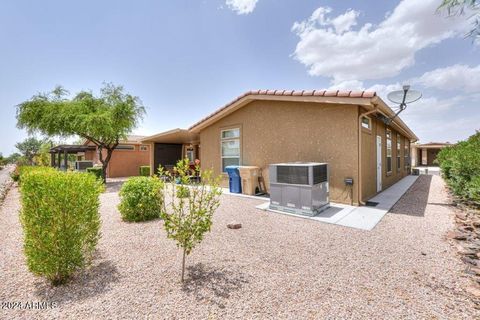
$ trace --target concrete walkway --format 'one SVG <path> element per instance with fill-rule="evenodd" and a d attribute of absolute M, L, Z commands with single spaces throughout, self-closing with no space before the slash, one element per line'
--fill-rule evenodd
<path fill-rule="evenodd" d="M 302 218 L 354 228 L 364 230 L 372 230 L 381 220 L 385 215 L 403 195 L 413 184 L 417 180 L 418 176 L 407 176 L 398 182 L 369 200 L 369 201 L 378 203 L 375 207 L 369 206 L 363 206 L 359 207 L 333 203 L 331 203 L 330 208 L 313 217 L 303 216 L 275 210 L 269 209 L 269 202 L 264 203 L 256 207 L 259 209 L 271 212 L 284 214 Z"/>

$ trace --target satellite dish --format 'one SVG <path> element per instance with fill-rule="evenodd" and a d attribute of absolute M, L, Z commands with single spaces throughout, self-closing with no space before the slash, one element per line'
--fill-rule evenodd
<path fill-rule="evenodd" d="M 388 125 L 397 117 L 399 113 L 406 109 L 408 103 L 412 103 L 419 100 L 422 96 L 421 92 L 414 90 L 410 90 L 410 85 L 404 85 L 402 90 L 395 91 L 391 92 L 387 95 L 388 100 L 394 103 L 399 104 L 398 109 L 394 116 L 390 118 L 386 118 L 384 122 Z"/>
<path fill-rule="evenodd" d="M 400 104 L 400 105 L 414 102 L 420 99 L 422 96 L 421 92 L 414 90 L 410 90 L 410 86 L 407 85 L 403 87 L 403 90 L 399 90 L 391 92 L 387 95 L 388 100 L 389 100 L 394 103 Z"/>

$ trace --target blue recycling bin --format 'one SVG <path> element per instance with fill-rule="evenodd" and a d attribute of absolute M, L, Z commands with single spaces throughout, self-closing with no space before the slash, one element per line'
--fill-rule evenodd
<path fill-rule="evenodd" d="M 238 166 L 226 166 L 225 169 L 229 176 L 229 191 L 232 193 L 242 193 L 241 182 L 241 178 L 239 172 Z"/>

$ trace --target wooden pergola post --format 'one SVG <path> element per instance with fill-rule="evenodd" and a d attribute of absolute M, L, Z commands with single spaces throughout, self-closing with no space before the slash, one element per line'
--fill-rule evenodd
<path fill-rule="evenodd" d="M 51 152 L 50 154 L 51 156 L 51 167 L 55 167 L 55 153 Z"/>
<path fill-rule="evenodd" d="M 61 154 L 59 149 L 58 154 L 58 159 L 57 168 L 60 169 L 61 163 Z"/>
<path fill-rule="evenodd" d="M 68 167 L 68 154 L 66 148 L 64 151 L 64 163 L 65 171 L 67 171 Z"/>

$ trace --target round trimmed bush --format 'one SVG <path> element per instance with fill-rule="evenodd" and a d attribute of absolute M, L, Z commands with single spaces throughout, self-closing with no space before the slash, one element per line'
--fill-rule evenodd
<path fill-rule="evenodd" d="M 122 220 L 133 222 L 146 221 L 159 218 L 163 207 L 164 199 L 164 185 L 162 181 L 154 177 L 134 177 L 127 180 L 122 186 L 119 194 L 121 199 L 119 207 L 118 207 L 122 217 Z"/>

